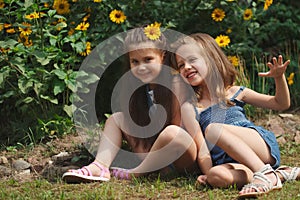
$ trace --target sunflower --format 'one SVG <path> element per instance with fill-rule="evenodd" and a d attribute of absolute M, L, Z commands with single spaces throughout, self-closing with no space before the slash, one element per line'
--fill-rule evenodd
<path fill-rule="evenodd" d="M 217 22 L 220 21 L 222 21 L 224 19 L 225 15 L 225 14 L 224 10 L 217 8 L 215 9 L 214 9 L 211 15 L 212 19 Z"/>
<path fill-rule="evenodd" d="M 13 24 L 5 23 L 4 22 L 3 26 L 6 30 L 7 29 L 11 27 L 12 25 Z"/>
<path fill-rule="evenodd" d="M 90 42 L 86 42 L 86 47 L 85 51 L 81 52 L 80 53 L 81 56 L 86 56 L 90 54 L 91 52 L 91 43 Z"/>
<path fill-rule="evenodd" d="M 0 0 L 0 8 L 4 8 L 5 6 L 5 4 L 3 0 Z"/>
<path fill-rule="evenodd" d="M 21 33 L 18 39 L 18 42 L 21 43 L 23 43 L 24 46 L 28 47 L 32 46 L 33 43 L 31 39 L 30 41 L 29 38 L 27 35 L 23 35 Z"/>
<path fill-rule="evenodd" d="M 10 28 L 5 30 L 7 31 L 5 32 L 12 34 L 16 32 L 14 28 Z"/>
<path fill-rule="evenodd" d="M 243 16 L 244 20 L 250 20 L 252 18 L 253 14 L 251 9 L 246 9 L 244 12 Z"/>
<path fill-rule="evenodd" d="M 226 47 L 230 42 L 230 38 L 227 36 L 223 35 L 219 35 L 215 40 L 220 47 Z"/>
<path fill-rule="evenodd" d="M 294 84 L 294 80 L 292 79 L 294 79 L 294 75 L 296 74 L 292 73 L 291 73 L 287 79 L 288 81 L 288 85 L 290 85 Z"/>
<path fill-rule="evenodd" d="M 75 29 L 75 30 L 79 30 L 83 31 L 87 30 L 90 24 L 87 22 L 88 23 L 84 22 L 82 22 L 78 25 L 77 26 Z"/>
<path fill-rule="evenodd" d="M 232 65 L 236 67 L 239 66 L 239 60 L 237 56 L 228 56 L 228 60 L 232 63 Z"/>
<path fill-rule="evenodd" d="M 229 27 L 226 31 L 226 34 L 228 34 L 232 33 L 232 29 L 230 28 Z"/>
<path fill-rule="evenodd" d="M 154 24 L 151 24 L 145 27 L 144 30 L 145 35 L 151 40 L 155 40 L 159 39 L 159 38 L 161 35 L 160 27 L 160 23 L 155 22 Z"/>
<path fill-rule="evenodd" d="M 1 46 L 0 51 L 2 54 L 5 54 L 11 50 L 8 48 L 2 48 Z"/>
<path fill-rule="evenodd" d="M 98 3 L 102 2 L 102 0 L 94 0 L 94 2 Z"/>
<path fill-rule="evenodd" d="M 31 34 L 32 32 L 32 30 L 30 28 L 31 24 L 24 22 L 22 23 L 22 27 L 19 27 L 19 31 L 22 32 L 19 34 L 23 35 L 27 35 L 27 36 Z"/>
<path fill-rule="evenodd" d="M 30 19 L 30 20 L 39 18 L 39 14 L 36 12 L 34 12 L 25 16 L 26 19 Z"/>
<path fill-rule="evenodd" d="M 264 9 L 265 10 L 267 10 L 269 6 L 271 6 L 273 2 L 273 0 L 265 0 Z"/>
<path fill-rule="evenodd" d="M 72 27 L 68 32 L 68 34 L 69 36 L 74 34 L 75 31 Z"/>
<path fill-rule="evenodd" d="M 67 0 L 54 0 L 53 8 L 57 11 L 58 14 L 67 14 L 71 11 L 70 10 L 69 8 L 70 6 Z"/>
<path fill-rule="evenodd" d="M 88 14 L 82 19 L 84 22 L 88 20 L 90 16 L 90 14 Z"/>
<path fill-rule="evenodd" d="M 116 10 L 111 11 L 110 15 L 109 16 L 111 21 L 116 23 L 118 24 L 123 23 L 126 19 L 126 17 L 122 11 L 118 10 L 114 9 Z"/>

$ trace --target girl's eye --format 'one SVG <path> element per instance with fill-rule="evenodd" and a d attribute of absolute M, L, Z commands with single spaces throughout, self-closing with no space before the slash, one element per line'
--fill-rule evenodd
<path fill-rule="evenodd" d="M 182 63 L 183 64 L 180 64 L 177 66 L 179 70 L 180 69 L 184 68 L 184 66 L 186 66 Z"/>
<path fill-rule="evenodd" d="M 145 62 L 149 62 L 153 59 L 150 57 L 146 57 L 145 60 Z"/>
<path fill-rule="evenodd" d="M 196 61 L 197 59 L 198 58 L 193 58 L 195 57 L 191 58 L 189 60 L 188 59 L 189 63 L 192 63 Z"/>
<path fill-rule="evenodd" d="M 138 64 L 138 61 L 136 60 L 131 60 L 131 64 L 136 65 Z"/>

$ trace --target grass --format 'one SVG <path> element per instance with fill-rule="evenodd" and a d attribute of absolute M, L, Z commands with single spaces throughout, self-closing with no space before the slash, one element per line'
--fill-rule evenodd
<path fill-rule="evenodd" d="M 163 199 L 167 200 L 172 199 L 180 200 L 207 199 L 214 199 L 218 200 L 231 199 L 237 199 L 238 190 L 234 187 L 226 189 L 214 189 L 207 187 L 199 187 L 195 185 L 196 176 L 173 176 L 163 178 L 155 175 L 145 178 L 138 178 L 131 181 L 122 181 L 112 178 L 111 181 L 103 183 L 77 184 L 67 184 L 61 181 L 61 176 L 57 176 L 50 180 L 40 177 L 36 179 L 27 180 L 24 176 L 21 180 L 15 177 L 0 180 L 0 200 L 15 199 L 23 200 L 28 199 L 32 200 L 49 199 L 71 200 L 76 199 L 102 199 L 125 200 L 148 199 Z M 281 155 L 281 163 L 285 165 L 296 166 L 300 166 L 300 145 L 296 144 L 290 133 L 284 136 L 288 141 L 285 145 L 280 145 Z M 268 195 L 260 197 L 257 199 L 272 200 L 293 200 L 300 199 L 300 180 L 295 182 L 285 183 L 282 190 L 272 192 Z M 30 154 L 34 154 L 38 157 L 49 157 L 54 154 L 58 153 L 62 150 L 66 148 L 68 149 L 77 145 L 71 144 L 68 148 L 64 146 L 59 148 L 57 143 L 54 141 L 45 148 L 38 146 L 39 150 L 36 148 L 26 148 L 22 150 L 15 150 L 10 152 L 15 157 L 30 157 Z M 294 133 L 300 130 L 299 125 L 299 120 L 292 121 L 284 120 L 285 125 L 294 124 L 285 132 Z M 56 140 L 62 144 L 66 140 Z M 80 156 L 84 154 L 82 150 Z M 73 147 L 77 149 L 79 147 Z M 43 154 L 41 156 L 39 152 Z"/>
<path fill-rule="evenodd" d="M 11 180 L 0 183 L 0 199 L 59 199 L 63 200 L 72 199 L 124 199 L 128 200 L 133 199 L 202 199 L 237 199 L 237 191 L 235 188 L 223 189 L 212 189 L 205 187 L 201 189 L 197 189 L 194 185 L 194 179 L 181 177 L 168 181 L 149 181 L 144 178 L 133 182 L 113 180 L 109 182 L 105 183 L 75 184 L 66 184 L 59 181 L 56 183 L 50 183 L 45 180 L 37 180 L 20 184 L 20 183 Z M 259 199 L 300 199 L 299 189 L 300 187 L 300 182 L 286 183 L 281 191 L 272 192 L 268 195 L 260 197 Z"/>
<path fill-rule="evenodd" d="M 131 181 L 122 181 L 112 178 L 111 181 L 103 183 L 77 184 L 67 184 L 61 181 L 60 177 L 57 177 L 56 182 L 50 182 L 45 179 L 40 178 L 35 180 L 22 182 L 16 180 L 12 178 L 8 180 L 4 180 L 0 181 L 0 199 L 58 199 L 62 200 L 79 199 L 118 199 L 122 200 L 145 199 L 186 199 L 190 200 L 195 199 L 237 199 L 238 190 L 234 187 L 226 189 L 214 189 L 207 187 L 197 187 L 195 184 L 196 177 L 192 176 L 180 177 L 176 176 L 163 178 L 151 176 L 147 178 L 138 178 Z M 300 181 L 285 183 L 281 191 L 274 191 L 269 194 L 258 198 L 267 200 L 274 199 L 278 200 L 283 199 L 293 200 L 300 199 Z M 298 166 L 300 165 L 299 155 L 300 149 L 300 145 L 291 144 L 281 146 L 282 156 L 282 163 L 287 165 Z"/>

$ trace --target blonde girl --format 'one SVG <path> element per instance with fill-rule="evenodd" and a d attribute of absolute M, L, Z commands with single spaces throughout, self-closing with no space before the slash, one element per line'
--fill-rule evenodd
<path fill-rule="evenodd" d="M 211 162 L 207 161 L 204 166 L 200 166 L 204 175 L 198 176 L 198 181 L 203 184 L 207 183 L 215 187 L 227 187 L 235 184 L 240 188 L 244 186 L 239 193 L 239 197 L 250 197 L 257 196 L 282 187 L 282 181 L 295 179 L 299 178 L 299 168 L 281 167 L 275 173 L 274 169 L 278 168 L 280 163 L 280 154 L 278 145 L 275 137 L 273 133 L 259 126 L 257 126 L 247 119 L 243 107 L 246 103 L 259 107 L 277 110 L 284 110 L 290 107 L 290 95 L 284 73 L 290 61 L 283 62 L 281 54 L 278 58 L 273 57 L 272 62 L 267 64 L 271 71 L 258 74 L 263 77 L 270 77 L 274 78 L 276 87 L 275 96 L 269 95 L 261 94 L 243 86 L 238 86 L 234 85 L 235 79 L 237 73 L 213 38 L 206 34 L 199 33 L 179 39 L 174 45 L 174 52 L 176 52 L 176 66 L 183 79 L 192 86 L 197 97 L 183 104 L 182 109 L 183 125 L 188 132 L 193 134 L 200 135 L 206 139 L 207 145 L 202 142 L 201 149 L 209 149 L 209 153 L 206 151 L 199 150 L 199 154 L 211 158 Z"/>

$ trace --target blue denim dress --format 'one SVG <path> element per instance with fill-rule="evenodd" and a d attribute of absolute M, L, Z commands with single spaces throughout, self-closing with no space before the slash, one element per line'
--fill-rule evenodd
<path fill-rule="evenodd" d="M 278 144 L 275 135 L 271 132 L 267 130 L 260 126 L 257 126 L 247 119 L 243 106 L 246 104 L 242 101 L 236 99 L 236 97 L 243 91 L 245 87 L 241 86 L 239 90 L 234 95 L 230 100 L 236 104 L 229 107 L 224 104 L 226 103 L 219 103 L 209 107 L 200 113 L 199 113 L 195 107 L 196 118 L 200 125 L 203 133 L 204 134 L 207 126 L 212 123 L 220 123 L 238 126 L 250 128 L 255 129 L 261 136 L 269 147 L 271 154 L 277 162 L 271 167 L 275 168 L 279 167 L 280 161 L 280 152 Z M 211 154 L 213 165 L 218 165 L 226 163 L 236 163 L 238 162 L 231 158 L 228 154 L 219 147 L 210 143 L 207 140 L 207 144 Z"/>

